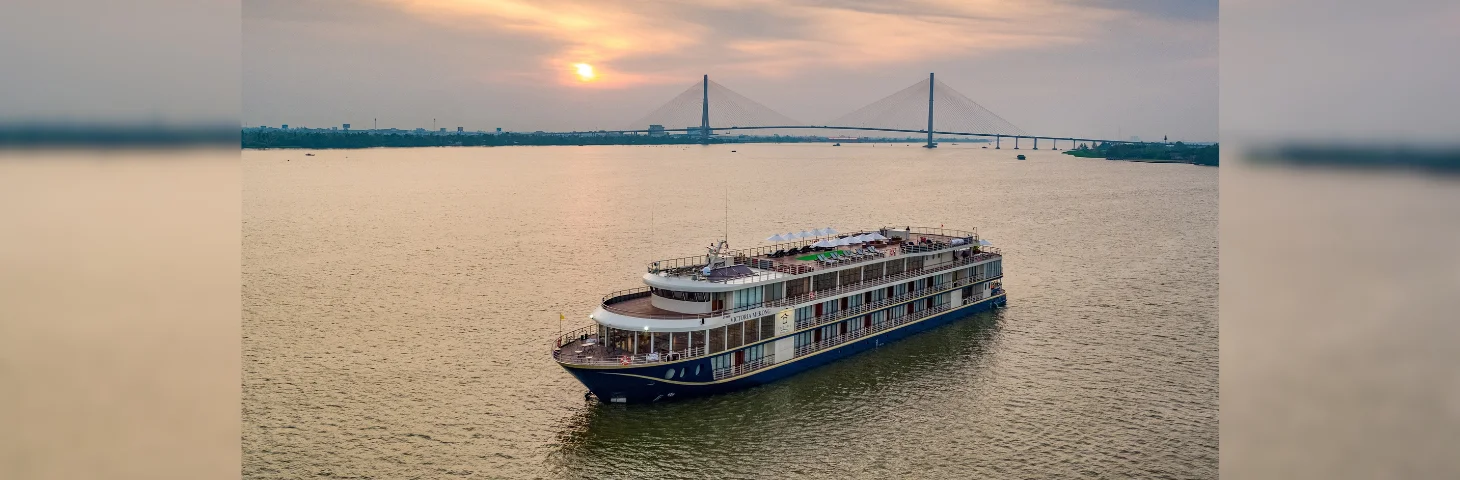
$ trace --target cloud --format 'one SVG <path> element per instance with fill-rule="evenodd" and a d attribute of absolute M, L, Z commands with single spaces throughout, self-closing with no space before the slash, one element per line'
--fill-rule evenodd
<path fill-rule="evenodd" d="M 1099 35 L 1101 24 L 1135 14 L 1126 11 L 1088 6 L 1078 2 L 1046 0 L 934 0 L 903 3 L 747 0 L 702 2 L 694 4 L 600 0 L 385 0 L 413 16 L 455 29 L 510 33 L 556 44 L 553 53 L 539 60 L 543 70 L 529 74 L 527 80 L 604 87 L 623 87 L 649 84 L 680 83 L 712 62 L 721 69 L 763 76 L 781 76 L 806 68 L 864 69 L 952 57 L 974 57 L 985 54 L 1077 44 Z M 592 63 L 602 76 L 600 82 L 580 83 L 572 77 L 572 64 Z"/>

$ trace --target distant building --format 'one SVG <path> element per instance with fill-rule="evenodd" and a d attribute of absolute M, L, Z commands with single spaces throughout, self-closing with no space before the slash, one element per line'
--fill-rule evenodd
<path fill-rule="evenodd" d="M 456 132 L 460 133 L 464 132 L 464 128 L 460 126 L 456 127 Z"/>
<path fill-rule="evenodd" d="M 660 136 L 665 135 L 664 129 L 663 125 L 655 124 L 651 124 L 648 128 L 648 132 L 650 136 Z"/>
<path fill-rule="evenodd" d="M 503 129 L 500 127 L 496 127 L 495 132 L 497 134 L 501 134 L 503 133 Z"/>
<path fill-rule="evenodd" d="M 331 127 L 331 129 L 332 131 L 340 129 L 337 127 Z"/>
<path fill-rule="evenodd" d="M 351 124 L 347 123 L 345 123 L 342 125 L 342 129 L 346 131 L 350 130 L 351 126 Z"/>
<path fill-rule="evenodd" d="M 288 124 L 282 124 L 281 127 L 281 129 L 287 129 L 289 128 Z"/>
<path fill-rule="evenodd" d="M 439 132 L 444 133 L 448 130 L 447 129 L 446 127 L 441 127 L 439 130 Z"/>

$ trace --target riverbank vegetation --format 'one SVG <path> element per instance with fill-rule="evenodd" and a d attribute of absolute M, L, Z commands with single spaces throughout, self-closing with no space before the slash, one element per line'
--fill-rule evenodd
<path fill-rule="evenodd" d="M 1079 148 L 1063 152 L 1069 155 L 1085 158 L 1102 158 L 1112 160 L 1124 160 L 1163 163 L 1184 163 L 1213 166 L 1219 165 L 1219 145 L 1188 145 L 1182 142 L 1176 142 L 1172 144 L 1154 143 L 1105 143 L 1092 147 L 1082 144 Z"/>

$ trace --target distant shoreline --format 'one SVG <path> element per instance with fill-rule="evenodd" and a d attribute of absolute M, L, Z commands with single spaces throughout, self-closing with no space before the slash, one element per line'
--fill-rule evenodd
<path fill-rule="evenodd" d="M 724 136 L 705 139 L 692 135 L 642 135 L 596 134 L 572 135 L 528 133 L 437 132 L 419 133 L 394 133 L 265 129 L 244 129 L 241 138 L 241 148 L 246 149 L 355 149 L 385 147 L 516 146 L 654 145 L 681 145 L 759 143 L 904 143 L 915 142 L 921 144 L 926 139 L 912 138 L 860 138 L 855 140 L 810 136 Z M 978 138 L 958 142 L 979 143 Z"/>
<path fill-rule="evenodd" d="M 1094 158 L 1151 163 L 1180 163 L 1205 166 L 1219 166 L 1219 144 L 1194 146 L 1178 142 L 1169 144 L 1163 143 L 1103 144 L 1092 147 L 1083 145 L 1079 148 L 1063 152 L 1064 154 L 1082 158 Z"/>

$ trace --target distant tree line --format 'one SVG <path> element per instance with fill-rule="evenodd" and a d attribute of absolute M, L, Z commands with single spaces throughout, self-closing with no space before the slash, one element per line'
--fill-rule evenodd
<path fill-rule="evenodd" d="M 565 135 L 530 133 L 507 133 L 495 134 L 473 133 L 460 134 L 448 133 L 443 134 L 431 133 L 422 134 L 268 129 L 247 129 L 242 131 L 241 146 L 250 149 L 283 148 L 340 149 L 384 147 L 498 146 L 523 145 L 676 145 L 699 144 L 703 139 L 694 135 L 662 135 L 658 136 L 601 134 Z M 839 141 L 817 136 L 761 135 L 757 136 L 723 135 L 710 137 L 707 143 L 806 143 Z M 915 138 L 862 138 L 852 143 L 922 142 Z M 979 140 L 956 140 L 970 142 Z"/>
<path fill-rule="evenodd" d="M 1185 163 L 1213 166 L 1219 166 L 1219 144 L 1192 146 L 1178 141 L 1173 144 L 1155 143 L 1103 143 L 1093 147 L 1083 144 L 1078 148 L 1064 152 L 1077 157 L 1156 162 Z"/>
<path fill-rule="evenodd" d="M 499 134 L 385 134 L 362 132 L 331 132 L 271 130 L 244 130 L 242 136 L 242 148 L 295 148 L 340 149 L 382 147 L 496 146 L 519 145 L 640 145 L 695 144 L 702 142 L 700 138 L 683 135 L 649 136 L 643 135 L 593 135 L 577 136 L 509 133 Z M 709 143 L 723 143 L 720 138 L 710 138 Z"/>

